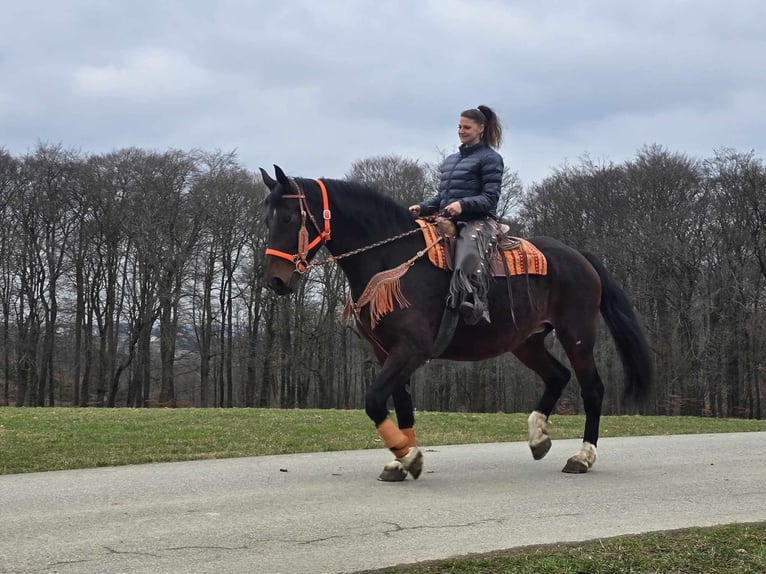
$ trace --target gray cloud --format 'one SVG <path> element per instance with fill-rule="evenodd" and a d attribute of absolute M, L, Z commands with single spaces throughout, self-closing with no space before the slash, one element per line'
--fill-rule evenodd
<path fill-rule="evenodd" d="M 758 0 L 628 3 L 559 1 L 539 3 L 480 0 L 326 0 L 322 2 L 290 0 L 102 3 L 34 1 L 8 7 L 0 28 L 0 147 L 22 154 L 42 140 L 98 153 L 122 147 L 237 149 L 241 161 L 250 169 L 277 162 L 293 173 L 310 176 L 342 176 L 354 160 L 372 155 L 398 154 L 431 162 L 456 145 L 455 128 L 458 112 L 483 102 L 496 108 L 506 124 L 505 162 L 527 182 L 543 179 L 552 169 L 585 154 L 621 162 L 645 144 L 658 143 L 677 151 L 705 157 L 722 145 L 763 153 L 766 127 L 762 109 L 766 94 L 766 76 L 762 72 L 766 43 L 761 28 L 766 9 Z"/>

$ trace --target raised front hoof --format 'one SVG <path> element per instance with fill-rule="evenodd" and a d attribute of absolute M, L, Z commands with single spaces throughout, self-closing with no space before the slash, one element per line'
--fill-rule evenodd
<path fill-rule="evenodd" d="M 589 469 L 588 465 L 584 462 L 573 457 L 568 460 L 565 466 L 562 470 L 562 472 L 567 473 L 578 474 L 587 473 Z"/>
<path fill-rule="evenodd" d="M 390 482 L 397 482 L 404 481 L 406 478 L 408 473 L 398 461 L 396 461 L 385 466 L 378 478 L 379 481 Z"/>
<path fill-rule="evenodd" d="M 404 468 L 412 475 L 413 479 L 418 479 L 422 472 L 423 468 L 423 460 L 424 458 L 422 453 L 418 447 L 411 447 L 406 455 L 400 459 Z"/>
<path fill-rule="evenodd" d="M 535 446 L 530 445 L 530 449 L 534 460 L 539 460 L 546 456 L 550 450 L 552 445 L 552 442 L 550 438 L 547 438 Z"/>

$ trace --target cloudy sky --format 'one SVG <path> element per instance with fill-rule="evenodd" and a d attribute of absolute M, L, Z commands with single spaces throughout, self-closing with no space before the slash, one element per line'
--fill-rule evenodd
<path fill-rule="evenodd" d="M 578 162 L 586 154 L 596 162 L 621 162 L 649 143 L 704 159 L 722 146 L 766 156 L 766 3 L 761 0 L 645 0 L 641 1 L 585 0 L 175 0 L 29 0 L 4 3 L 0 20 L 0 148 L 21 156 L 43 141 L 96 154 L 122 148 L 236 150 L 241 163 L 251 170 L 277 163 L 292 175 L 342 177 L 357 158 L 394 154 L 431 163 L 455 147 L 458 112 L 482 103 L 494 107 L 504 122 L 507 138 L 501 153 L 526 184 L 542 180 L 557 167 Z"/>

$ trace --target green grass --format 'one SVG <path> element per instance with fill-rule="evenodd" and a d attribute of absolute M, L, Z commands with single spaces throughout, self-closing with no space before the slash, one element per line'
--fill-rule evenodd
<path fill-rule="evenodd" d="M 375 448 L 382 447 L 372 424 L 362 411 L 321 410 L 227 409 L 100 409 L 0 407 L 0 474 L 187 460 Z M 459 444 L 527 440 L 526 414 L 503 414 L 439 413 L 419 412 L 416 425 L 420 444 L 428 445 Z M 620 416 L 602 418 L 601 437 L 753 431 L 766 431 L 766 421 L 685 417 Z M 577 438 L 582 436 L 584 416 L 555 416 L 551 418 L 553 439 Z"/>
<path fill-rule="evenodd" d="M 680 574 L 765 573 L 766 569 L 766 523 L 728 525 L 709 528 L 699 528 L 620 537 L 575 544 L 559 544 L 494 553 L 489 555 L 447 560 L 370 571 L 366 574 L 501 574 L 655 574 L 676 573 Z"/>

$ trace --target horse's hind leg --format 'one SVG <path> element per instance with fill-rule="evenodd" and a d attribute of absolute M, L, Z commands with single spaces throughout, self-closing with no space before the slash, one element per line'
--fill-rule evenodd
<path fill-rule="evenodd" d="M 592 467 L 596 460 L 597 454 L 596 446 L 598 441 L 600 421 L 604 394 L 604 385 L 598 373 L 593 355 L 595 328 L 588 331 L 578 333 L 558 332 L 559 339 L 569 359 L 581 388 L 581 395 L 586 416 L 583 444 L 580 450 L 568 460 L 562 471 L 569 473 L 585 473 Z"/>
<path fill-rule="evenodd" d="M 571 376 L 569 370 L 547 351 L 544 340 L 549 330 L 531 336 L 521 345 L 512 351 L 520 361 L 540 376 L 545 384 L 545 389 L 535 409 L 530 415 L 528 420 L 529 434 L 529 445 L 534 459 L 539 460 L 547 454 L 551 447 L 551 440 L 548 433 L 547 422 L 550 415 L 568 382 Z"/>

